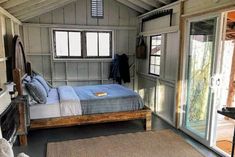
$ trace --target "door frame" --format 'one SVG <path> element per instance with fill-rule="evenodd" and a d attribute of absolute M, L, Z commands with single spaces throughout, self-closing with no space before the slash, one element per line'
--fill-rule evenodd
<path fill-rule="evenodd" d="M 215 98 L 216 91 L 215 89 L 211 89 L 210 103 L 209 104 L 208 109 L 209 107 L 208 116 L 208 124 L 206 136 L 206 139 L 194 134 L 193 132 L 184 127 L 186 106 L 187 94 L 187 74 L 188 68 L 187 70 L 188 63 L 189 43 L 190 23 L 204 20 L 209 19 L 216 18 L 216 28 L 214 52 L 212 64 L 212 69 L 211 73 L 212 77 L 216 74 L 218 73 L 218 68 L 217 64 L 220 57 L 218 56 L 219 52 L 221 49 L 221 43 L 222 27 L 223 23 L 222 22 L 223 17 L 223 13 L 211 13 L 204 15 L 200 16 L 192 17 L 185 19 L 184 23 L 185 27 L 185 32 L 184 39 L 185 37 L 184 46 L 184 52 L 183 57 L 184 55 L 183 64 L 183 72 L 182 89 L 186 89 L 182 91 L 181 99 L 181 103 L 180 110 L 181 110 L 180 117 L 180 125 L 179 129 L 181 130 L 196 140 L 205 145 L 209 147 L 212 145 L 213 137 L 215 136 L 215 132 L 213 128 L 217 125 L 212 123 L 214 120 L 216 113 L 215 103 L 214 98 Z"/>

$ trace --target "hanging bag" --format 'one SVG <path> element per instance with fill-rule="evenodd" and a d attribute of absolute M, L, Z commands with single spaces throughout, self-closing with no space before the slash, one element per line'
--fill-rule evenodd
<path fill-rule="evenodd" d="M 139 59 L 146 59 L 147 55 L 146 49 L 147 51 L 146 46 L 146 45 L 144 41 L 144 37 L 142 35 L 139 39 L 139 43 L 136 49 L 136 57 Z"/>

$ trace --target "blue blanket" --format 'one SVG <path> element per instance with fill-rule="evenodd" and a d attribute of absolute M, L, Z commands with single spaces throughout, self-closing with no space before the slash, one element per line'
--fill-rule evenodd
<path fill-rule="evenodd" d="M 97 85 L 89 86 L 73 87 L 80 100 L 82 109 L 82 114 L 92 114 L 112 112 L 129 111 L 138 110 L 143 108 L 144 106 L 143 102 L 141 98 L 138 94 L 131 90 L 125 87 L 115 84 L 110 84 L 108 85 Z M 105 96 L 99 97 L 94 94 L 98 92 L 106 92 L 108 96 Z"/>

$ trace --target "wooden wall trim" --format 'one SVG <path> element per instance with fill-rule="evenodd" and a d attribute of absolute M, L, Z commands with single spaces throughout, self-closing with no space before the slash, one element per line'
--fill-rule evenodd
<path fill-rule="evenodd" d="M 176 105 L 175 120 L 176 118 L 175 123 L 176 128 L 178 128 L 180 127 L 180 123 L 181 105 L 182 89 L 183 73 L 183 69 L 184 51 L 184 38 L 185 24 L 185 20 L 182 18 L 180 18 L 179 28 L 180 30 L 180 35 L 179 39 L 180 44 L 179 51 L 180 49 L 178 63 L 178 76 L 176 88 Z M 184 12 L 184 4 L 183 0 L 180 4 L 180 14 L 181 16 Z"/>
<path fill-rule="evenodd" d="M 87 25 L 79 25 L 63 24 L 46 24 L 30 23 L 23 23 L 23 26 L 35 27 L 46 28 L 61 28 L 78 29 L 94 29 L 111 30 L 109 29 L 114 30 L 137 30 L 137 27 L 135 26 L 107 26 L 103 25 L 105 26 L 89 25 L 91 26 Z"/>
<path fill-rule="evenodd" d="M 0 8 L 0 13 L 1 13 L 7 17 L 11 19 L 15 22 L 20 25 L 22 25 L 22 22 L 14 16 L 7 11 L 1 7 Z"/>
<path fill-rule="evenodd" d="M 140 32 L 140 35 L 147 36 L 155 35 L 158 34 L 171 33 L 179 31 L 179 26 L 171 26 L 173 27 L 169 27 L 156 30 L 152 31 L 144 32 Z"/>
<path fill-rule="evenodd" d="M 229 4 L 223 5 L 216 7 L 201 11 L 193 12 L 194 13 L 182 14 L 181 17 L 184 18 L 189 18 L 191 17 L 203 15 L 208 13 L 217 12 L 222 12 L 227 11 L 233 9 L 235 9 L 234 6 L 235 8 L 235 3 L 231 4 Z"/>
<path fill-rule="evenodd" d="M 146 79 L 153 82 L 161 81 L 167 84 L 171 87 L 174 87 L 175 89 L 175 82 L 173 81 L 168 80 L 163 78 L 152 76 L 151 76 L 148 74 L 143 73 L 139 72 L 137 72 L 137 75 Z"/>

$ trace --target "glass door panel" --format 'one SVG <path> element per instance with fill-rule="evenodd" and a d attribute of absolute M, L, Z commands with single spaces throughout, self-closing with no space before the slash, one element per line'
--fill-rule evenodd
<path fill-rule="evenodd" d="M 210 104 L 211 92 L 210 85 L 212 73 L 213 64 L 215 47 L 216 31 L 216 26 L 217 18 L 213 18 L 211 19 L 193 22 L 190 22 L 189 37 L 189 50 L 187 62 L 188 66 L 186 77 L 187 83 L 187 93 L 186 110 L 184 126 L 185 128 L 194 134 L 204 139 L 207 138 L 207 134 L 209 119 Z"/>

